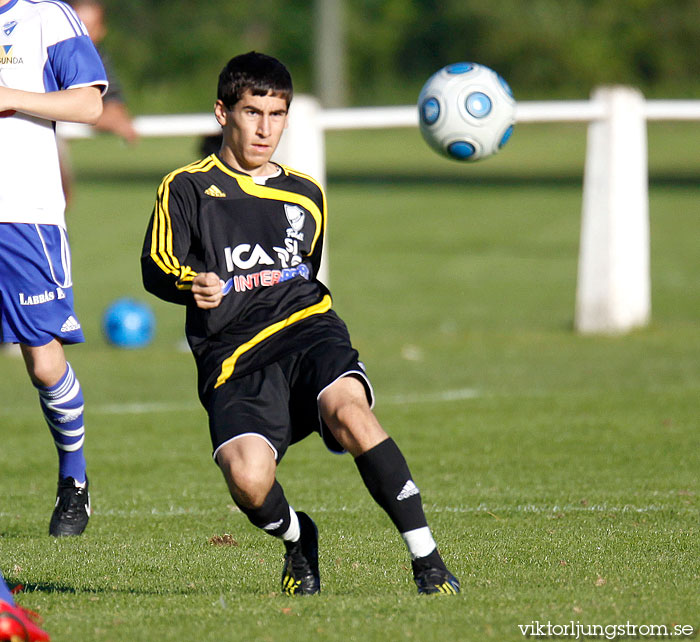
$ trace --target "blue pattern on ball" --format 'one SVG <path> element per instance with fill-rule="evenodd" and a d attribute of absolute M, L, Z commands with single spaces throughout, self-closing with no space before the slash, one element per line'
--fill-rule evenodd
<path fill-rule="evenodd" d="M 107 308 L 103 317 L 103 330 L 105 337 L 110 344 L 122 348 L 138 348 L 146 346 L 152 341 L 155 331 L 155 318 L 149 306 L 145 304 L 128 298 L 116 300 Z"/>
<path fill-rule="evenodd" d="M 496 74 L 501 85 L 510 97 L 514 97 L 511 89 L 509 85 L 505 79 L 499 74 Z"/>
<path fill-rule="evenodd" d="M 488 115 L 492 109 L 492 103 L 490 98 L 482 92 L 473 92 L 467 96 L 465 103 L 468 113 L 477 118 L 482 118 Z"/>
<path fill-rule="evenodd" d="M 449 155 L 458 160 L 465 160 L 473 156 L 477 149 L 472 144 L 465 141 L 458 141 L 450 144 L 447 148 Z"/>
<path fill-rule="evenodd" d="M 433 125 L 438 119 L 440 115 L 440 106 L 438 100 L 434 97 L 428 97 L 423 103 L 421 107 L 421 117 L 424 123 L 428 125 Z"/>
<path fill-rule="evenodd" d="M 499 143 L 499 149 L 503 147 L 509 140 L 512 134 L 514 129 L 514 125 L 510 125 L 502 137 Z"/>
<path fill-rule="evenodd" d="M 474 68 L 474 64 L 469 62 L 460 62 L 451 64 L 445 67 L 446 71 L 451 74 L 461 74 L 470 71 Z"/>

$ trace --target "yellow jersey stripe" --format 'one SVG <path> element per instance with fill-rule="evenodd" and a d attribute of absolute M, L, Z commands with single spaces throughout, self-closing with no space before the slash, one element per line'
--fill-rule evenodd
<path fill-rule="evenodd" d="M 158 190 L 153 222 L 151 249 L 150 255 L 155 264 L 166 273 L 177 275 L 180 279 L 192 278 L 196 273 L 186 266 L 181 266 L 173 251 L 173 243 L 172 226 L 169 208 L 170 185 L 176 176 L 183 172 L 192 173 L 209 171 L 213 165 L 211 156 L 199 161 L 195 162 L 172 172 L 164 178 Z"/>
<path fill-rule="evenodd" d="M 151 256 L 158 266 L 167 273 L 178 273 L 180 268 L 179 260 L 172 253 L 172 233 L 168 208 L 169 190 L 170 183 L 179 173 L 201 163 L 198 161 L 168 174 L 163 180 L 158 188 L 151 247 Z M 169 246 L 171 251 L 167 251 Z"/>
<path fill-rule="evenodd" d="M 274 334 L 295 323 L 314 315 L 327 312 L 332 307 L 332 301 L 330 295 L 324 295 L 323 299 L 318 303 L 312 306 L 305 308 L 294 313 L 285 319 L 269 326 L 261 331 L 255 336 L 247 342 L 239 346 L 230 357 L 229 357 L 222 363 L 221 372 L 214 387 L 217 388 L 225 383 L 233 374 L 237 360 L 245 353 L 253 348 L 260 343 Z"/>
<path fill-rule="evenodd" d="M 316 230 L 309 251 L 308 256 L 312 255 L 318 239 L 325 225 L 325 194 L 323 198 L 323 214 L 319 209 L 317 205 L 308 197 L 292 192 L 269 187 L 255 183 L 252 177 L 242 174 L 237 174 L 224 165 L 217 157 L 213 156 L 212 158 L 217 167 L 237 181 L 239 186 L 242 191 L 253 196 L 267 199 L 295 203 L 303 207 L 311 213 L 316 223 Z M 287 173 L 291 173 L 287 168 L 283 168 Z"/>

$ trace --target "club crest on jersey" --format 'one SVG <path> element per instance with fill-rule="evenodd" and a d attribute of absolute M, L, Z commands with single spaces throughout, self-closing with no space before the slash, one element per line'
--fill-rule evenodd
<path fill-rule="evenodd" d="M 17 25 L 17 21 L 13 20 L 4 24 L 2 28 L 6 36 L 9 36 L 13 31 Z"/>
<path fill-rule="evenodd" d="M 291 227 L 286 230 L 287 236 L 302 241 L 304 240 L 304 235 L 302 231 L 304 225 L 306 214 L 304 209 L 297 205 L 291 205 L 285 202 L 284 207 L 286 217 Z"/>

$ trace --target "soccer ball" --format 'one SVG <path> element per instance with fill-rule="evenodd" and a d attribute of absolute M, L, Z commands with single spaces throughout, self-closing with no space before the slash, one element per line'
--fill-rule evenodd
<path fill-rule="evenodd" d="M 515 102 L 511 89 L 501 76 L 486 66 L 469 62 L 461 62 L 446 66 L 431 76 L 421 90 L 418 101 L 420 131 L 427 143 L 440 154 L 459 161 L 474 161 L 488 157 L 498 152 L 510 140 L 515 120 Z"/>
<path fill-rule="evenodd" d="M 155 318 L 149 306 L 143 303 L 127 298 L 123 298 L 112 303 L 106 310 L 103 316 L 103 332 L 107 341 L 114 346 L 122 348 L 140 348 L 146 346 L 152 341 L 155 330 Z"/>

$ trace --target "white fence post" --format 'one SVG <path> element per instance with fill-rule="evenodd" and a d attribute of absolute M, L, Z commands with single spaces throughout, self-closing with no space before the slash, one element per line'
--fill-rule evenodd
<path fill-rule="evenodd" d="M 592 100 L 604 107 L 606 116 L 591 122 L 588 129 L 587 153 L 584 176 L 583 206 L 576 299 L 575 328 L 582 333 L 620 333 L 648 324 L 651 309 L 650 292 L 648 181 L 645 100 L 637 89 L 623 87 L 603 87 L 593 93 Z"/>
<path fill-rule="evenodd" d="M 306 95 L 296 95 L 291 103 L 287 130 L 284 132 L 274 158 L 281 163 L 310 176 L 320 183 L 325 188 L 326 179 L 325 172 L 325 133 L 320 123 L 321 107 L 319 102 L 313 97 Z M 327 243 L 328 237 L 326 233 L 321 265 L 318 277 L 327 286 L 329 282 L 328 248 Z"/>

